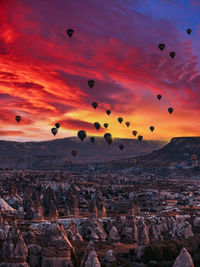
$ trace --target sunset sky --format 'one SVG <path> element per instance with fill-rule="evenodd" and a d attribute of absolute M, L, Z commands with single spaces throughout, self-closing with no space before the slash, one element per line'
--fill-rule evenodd
<path fill-rule="evenodd" d="M 0 135 L 0 139 L 4 140 L 25 141 L 47 140 L 77 135 L 77 130 L 86 130 L 88 135 L 102 135 L 107 132 L 112 133 L 113 137 L 134 138 L 131 131 L 135 130 L 147 140 L 167 140 L 176 136 L 195 136 L 200 135 L 200 6 L 200 0 L 104 0 L 0 0 Z M 108 129 L 96 130 L 92 124 L 97 121 L 101 124 L 108 122 Z M 57 121 L 62 124 L 55 138 L 51 133 L 51 129 Z M 67 28 L 74 28 L 74 35 L 70 39 L 66 33 Z M 161 52 L 158 48 L 158 43 L 166 43 L 166 48 Z M 87 85 L 90 79 L 95 80 L 95 85 L 92 89 Z M 95 111 L 90 104 L 95 100 L 99 105 Z M 18 124 L 15 119 L 15 115 L 21 115 L 22 121 Z M 175 58 L 171 59 L 169 55 L 172 50 L 176 52 Z M 117 120 L 119 116 L 124 118 L 123 124 L 119 124 Z M 169 106 L 174 108 L 173 115 L 168 113 Z M 191 28 L 192 32 L 189 36 L 186 32 L 186 28 Z M 125 121 L 131 121 L 131 126 L 127 129 Z M 156 98 L 156 94 L 163 94 L 160 101 Z M 155 128 L 153 133 L 148 129 L 152 124 Z M 112 113 L 108 116 L 105 109 L 111 109 Z"/>

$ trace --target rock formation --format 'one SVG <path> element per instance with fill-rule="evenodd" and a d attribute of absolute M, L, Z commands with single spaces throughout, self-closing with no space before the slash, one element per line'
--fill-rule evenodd
<path fill-rule="evenodd" d="M 62 224 L 58 224 L 57 222 L 52 222 L 52 223 L 45 226 L 44 231 L 43 245 L 42 254 L 42 267 L 46 267 L 47 266 L 52 267 L 56 266 L 57 267 L 65 266 L 69 267 L 73 266 L 71 260 L 71 251 L 73 248 L 70 242 L 67 237 L 67 235 L 64 228 Z"/>
<path fill-rule="evenodd" d="M 86 251 L 84 255 L 83 256 L 81 263 L 81 267 L 101 267 L 101 266 L 96 253 L 94 249 L 93 243 L 91 240 L 88 244 L 87 250 Z"/>
<path fill-rule="evenodd" d="M 193 261 L 190 255 L 186 249 L 184 248 L 183 247 L 179 255 L 176 259 L 173 265 L 173 267 L 194 267 Z"/>
<path fill-rule="evenodd" d="M 28 255 L 28 250 L 25 244 L 20 231 L 17 227 L 16 222 L 13 222 L 12 225 L 9 230 L 8 233 L 7 237 L 5 241 L 2 249 L 3 263 L 0 264 L 1 267 L 26 267 L 30 266 L 26 263 L 26 259 Z"/>

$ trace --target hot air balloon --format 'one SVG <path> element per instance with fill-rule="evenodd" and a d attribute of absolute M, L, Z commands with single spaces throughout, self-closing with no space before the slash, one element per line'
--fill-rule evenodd
<path fill-rule="evenodd" d="M 130 122 L 126 122 L 126 126 L 129 127 L 130 126 Z"/>
<path fill-rule="evenodd" d="M 90 88 L 94 88 L 92 87 L 95 85 L 95 81 L 94 80 L 90 80 L 89 79 L 88 84 Z"/>
<path fill-rule="evenodd" d="M 107 128 L 108 127 L 108 123 L 104 123 L 104 127 Z"/>
<path fill-rule="evenodd" d="M 113 136 L 109 133 L 105 133 L 104 136 L 105 141 L 108 137 L 112 137 Z"/>
<path fill-rule="evenodd" d="M 15 118 L 18 123 L 21 121 L 21 116 L 16 116 Z"/>
<path fill-rule="evenodd" d="M 168 107 L 168 111 L 171 115 L 173 112 L 173 108 L 170 107 L 169 109 Z"/>
<path fill-rule="evenodd" d="M 118 117 L 118 120 L 120 124 L 122 123 L 123 119 L 122 117 Z"/>
<path fill-rule="evenodd" d="M 85 131 L 84 130 L 80 130 L 77 135 L 78 135 L 78 136 L 82 142 L 83 142 L 87 135 Z"/>
<path fill-rule="evenodd" d="M 78 154 L 76 150 L 72 150 L 71 153 L 73 157 L 76 157 L 77 155 Z"/>
<path fill-rule="evenodd" d="M 171 53 L 169 54 L 171 58 L 174 58 L 176 54 L 176 53 L 172 51 L 173 52 L 169 52 Z"/>
<path fill-rule="evenodd" d="M 58 130 L 57 128 L 52 128 L 51 131 L 54 136 L 57 134 Z"/>
<path fill-rule="evenodd" d="M 68 29 L 66 32 L 69 37 L 71 38 L 74 32 L 74 30 L 72 29 Z"/>
<path fill-rule="evenodd" d="M 119 145 L 120 150 L 123 150 L 124 149 L 124 145 L 122 144 Z"/>
<path fill-rule="evenodd" d="M 104 133 L 104 138 L 106 142 L 110 145 L 111 145 L 113 141 L 112 136 L 110 133 L 106 133 L 105 135 Z"/>
<path fill-rule="evenodd" d="M 135 137 L 137 135 L 137 131 L 133 130 L 135 131 L 132 131 L 132 133 Z"/>
<path fill-rule="evenodd" d="M 97 122 L 96 123 L 95 121 L 94 126 L 98 131 L 100 129 L 101 125 Z"/>
<path fill-rule="evenodd" d="M 192 31 L 190 28 L 189 28 L 185 31 L 188 33 L 189 36 Z"/>
<path fill-rule="evenodd" d="M 111 111 L 112 110 L 106 110 L 107 115 L 110 115 Z"/>
<path fill-rule="evenodd" d="M 154 129 L 154 126 L 150 126 L 150 129 L 153 133 Z"/>
<path fill-rule="evenodd" d="M 162 52 L 164 50 L 165 46 L 165 44 L 164 43 L 160 43 L 158 46 L 158 47 Z"/>
<path fill-rule="evenodd" d="M 96 142 L 95 141 L 95 137 L 90 137 L 91 144 L 92 143 Z"/>
<path fill-rule="evenodd" d="M 61 126 L 60 125 L 59 123 L 56 123 L 55 126 L 57 129 Z"/>
<path fill-rule="evenodd" d="M 143 136 L 139 135 L 138 138 L 138 139 L 141 143 L 143 139 Z"/>
<path fill-rule="evenodd" d="M 97 102 L 93 102 L 92 105 L 95 110 L 98 106 L 98 103 Z"/>
<path fill-rule="evenodd" d="M 110 136 L 106 138 L 106 142 L 110 145 L 112 144 L 113 140 L 111 136 Z"/>
<path fill-rule="evenodd" d="M 161 100 L 162 96 L 163 95 L 157 95 L 158 100 Z"/>

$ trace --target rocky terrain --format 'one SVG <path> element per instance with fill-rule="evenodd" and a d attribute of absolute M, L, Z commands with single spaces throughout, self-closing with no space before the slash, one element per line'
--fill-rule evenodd
<path fill-rule="evenodd" d="M 198 138 L 173 138 L 171 142 L 162 148 L 147 155 L 134 158 L 95 163 L 96 164 L 79 163 L 69 164 L 71 169 L 40 170 L 28 169 L 9 169 L 5 168 L 0 170 L 0 266 L 13 267 L 28 266 L 35 267 L 58 266 L 84 267 L 103 266 L 110 267 L 119 266 L 124 267 L 128 266 L 187 267 L 200 266 L 200 200 L 199 161 Z M 187 152 L 187 158 L 195 154 L 195 159 L 189 167 L 182 156 Z M 45 160 L 38 163 L 50 166 L 51 162 Z M 177 164 L 182 164 L 181 170 L 176 168 Z M 169 153 L 177 154 L 168 158 Z"/>

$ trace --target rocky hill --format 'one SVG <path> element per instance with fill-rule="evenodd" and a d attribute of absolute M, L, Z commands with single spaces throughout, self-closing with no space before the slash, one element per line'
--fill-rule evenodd
<path fill-rule="evenodd" d="M 0 168 L 16 168 L 20 169 L 35 168 L 56 168 L 65 167 L 66 164 L 77 163 L 102 162 L 110 160 L 115 160 L 123 158 L 133 158 L 137 156 L 144 155 L 152 152 L 153 150 L 161 148 L 166 142 L 158 141 L 144 141 L 141 143 L 135 139 L 115 139 L 114 143 L 111 146 L 107 145 L 104 139 L 99 137 L 96 138 L 96 142 L 93 144 L 88 140 L 81 142 L 77 137 L 73 137 L 69 138 L 66 138 L 40 142 L 24 142 L 0 141 Z M 78 154 L 76 158 L 71 155 L 71 150 L 77 150 Z M 123 144 L 125 148 L 121 151 L 119 148 L 119 144 Z"/>
<path fill-rule="evenodd" d="M 174 137 L 176 138 L 172 138 L 170 142 L 166 145 L 158 150 L 154 150 L 153 152 L 148 155 L 147 155 L 140 157 L 141 160 L 150 161 L 154 161 L 154 160 L 167 162 L 184 160 L 186 158 L 184 154 L 188 153 L 190 158 L 194 154 L 198 156 L 199 159 L 200 155 L 200 137 Z"/>

